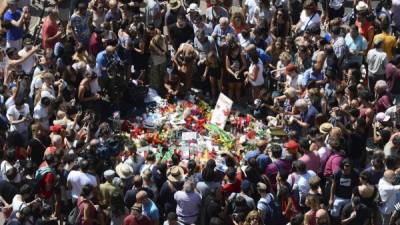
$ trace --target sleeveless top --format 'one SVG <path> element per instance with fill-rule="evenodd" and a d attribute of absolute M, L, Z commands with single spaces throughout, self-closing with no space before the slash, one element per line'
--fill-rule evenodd
<path fill-rule="evenodd" d="M 316 212 L 318 211 L 310 209 L 310 210 L 305 214 L 309 216 L 309 225 L 316 225 Z"/>
<path fill-rule="evenodd" d="M 228 56 L 230 63 L 230 69 L 234 72 L 235 72 L 239 71 L 242 66 L 242 63 L 240 54 L 238 54 L 235 58 Z M 233 80 L 240 81 L 244 79 L 243 72 L 238 75 L 238 79 L 237 79 L 232 75 L 230 73 L 231 80 Z"/>
<path fill-rule="evenodd" d="M 353 193 L 355 196 L 359 196 L 362 204 L 366 205 L 369 208 L 375 208 L 377 205 L 375 201 L 376 197 L 377 197 L 378 191 L 377 187 L 373 186 L 374 188 L 374 190 L 372 196 L 368 197 L 362 197 L 359 191 L 358 186 L 354 188 Z"/>
<path fill-rule="evenodd" d="M 259 70 L 258 71 L 257 78 L 255 80 L 249 79 L 250 82 L 252 86 L 256 87 L 260 86 L 264 84 L 263 69 L 263 64 L 261 60 L 259 58 L 257 64 L 251 63 L 250 67 L 249 68 L 249 72 L 251 72 L 252 73 L 255 68 L 258 67 Z"/>

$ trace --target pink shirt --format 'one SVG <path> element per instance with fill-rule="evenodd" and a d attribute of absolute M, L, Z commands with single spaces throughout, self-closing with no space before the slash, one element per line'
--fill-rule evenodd
<path fill-rule="evenodd" d="M 325 166 L 324 175 L 326 177 L 330 177 L 340 169 L 340 164 L 343 159 L 343 156 L 338 153 L 333 153 L 328 159 Z"/>
<path fill-rule="evenodd" d="M 301 157 L 298 159 L 306 164 L 308 170 L 311 170 L 318 174 L 318 173 L 320 170 L 320 158 L 318 152 L 312 151 L 306 153 Z"/>

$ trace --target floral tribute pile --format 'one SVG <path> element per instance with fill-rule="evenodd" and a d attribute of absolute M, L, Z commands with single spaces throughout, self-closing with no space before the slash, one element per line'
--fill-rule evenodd
<path fill-rule="evenodd" d="M 264 138 L 269 138 L 267 126 L 250 115 L 241 115 L 237 112 L 232 112 L 229 117 L 226 126 L 222 129 L 211 123 L 212 110 L 206 102 L 200 100 L 196 104 L 189 101 L 179 101 L 176 103 L 169 103 L 164 100 L 156 104 L 148 107 L 142 116 L 137 116 L 132 122 L 124 121 L 121 126 L 121 130 L 129 141 L 135 144 L 139 152 L 145 156 L 150 151 L 155 152 L 158 160 L 164 160 L 168 161 L 174 152 L 178 153 L 185 159 L 198 159 L 201 161 L 206 161 L 210 158 L 216 158 L 220 153 L 229 152 L 239 155 L 244 152 L 255 149 L 257 140 Z"/>

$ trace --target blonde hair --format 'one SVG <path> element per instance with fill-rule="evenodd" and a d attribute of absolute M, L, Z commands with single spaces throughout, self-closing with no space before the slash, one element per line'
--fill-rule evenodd
<path fill-rule="evenodd" d="M 319 208 L 319 204 L 320 204 L 319 200 L 316 195 L 310 194 L 308 196 L 307 194 L 306 201 L 306 205 L 312 209 L 314 209 Z"/>
<path fill-rule="evenodd" d="M 162 48 L 165 52 L 166 48 L 165 50 L 166 41 L 165 36 L 160 34 L 155 35 L 152 39 L 151 38 L 150 45 L 153 47 L 155 47 Z"/>
<path fill-rule="evenodd" d="M 258 219 L 258 223 L 261 224 L 263 224 L 260 212 L 256 210 L 252 210 L 254 211 L 249 212 L 246 217 L 246 219 L 244 223 L 244 225 L 250 225 L 252 220 L 256 218 Z"/>
<path fill-rule="evenodd" d="M 237 11 L 233 13 L 230 19 L 231 19 L 231 22 L 232 24 L 235 23 L 235 19 L 233 18 L 239 17 L 241 18 L 242 24 L 243 25 L 245 23 L 244 16 L 242 13 L 243 12 Z"/>
<path fill-rule="evenodd" d="M 279 56 L 279 60 L 282 61 L 287 61 L 285 62 L 289 61 L 290 63 L 291 59 L 291 55 L 287 52 L 282 52 Z"/>

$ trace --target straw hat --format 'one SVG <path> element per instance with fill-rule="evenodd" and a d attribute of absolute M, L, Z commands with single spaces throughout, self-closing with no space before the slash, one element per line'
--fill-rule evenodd
<path fill-rule="evenodd" d="M 331 123 L 326 122 L 326 123 L 321 124 L 319 128 L 320 133 L 324 134 L 328 133 L 332 130 L 333 126 Z"/>
<path fill-rule="evenodd" d="M 181 5 L 181 2 L 178 0 L 170 0 L 168 4 L 170 9 L 174 10 L 178 9 Z"/>
<path fill-rule="evenodd" d="M 167 171 L 167 179 L 171 182 L 178 182 L 183 180 L 183 176 L 184 172 L 183 168 L 179 166 L 171 166 Z"/>
<path fill-rule="evenodd" d="M 129 165 L 122 163 L 121 163 L 117 165 L 115 170 L 116 170 L 117 175 L 122 179 L 128 179 L 132 177 L 133 177 L 133 170 Z"/>
<path fill-rule="evenodd" d="M 368 11 L 368 7 L 367 3 L 366 3 L 363 1 L 359 1 L 357 5 L 356 6 L 356 10 L 359 11 Z"/>

